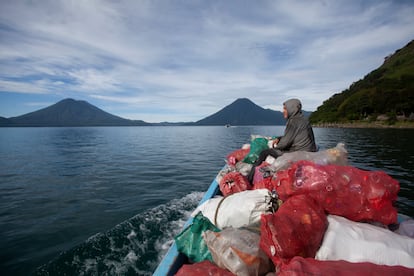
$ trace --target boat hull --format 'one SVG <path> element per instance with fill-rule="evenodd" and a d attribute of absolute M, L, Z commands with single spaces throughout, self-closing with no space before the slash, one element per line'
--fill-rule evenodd
<path fill-rule="evenodd" d="M 188 257 L 178 251 L 175 241 L 171 246 L 153 274 L 155 276 L 167 276 L 174 275 L 180 269 L 183 264 L 188 263 Z M 218 182 L 214 179 L 210 185 L 210 186 L 199 203 L 199 205 L 218 194 L 220 191 Z M 184 227 L 185 228 L 192 223 L 193 219 L 194 218 L 190 217 L 185 224 Z"/>

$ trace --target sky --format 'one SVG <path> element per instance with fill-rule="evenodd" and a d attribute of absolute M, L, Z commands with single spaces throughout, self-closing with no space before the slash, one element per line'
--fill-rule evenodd
<path fill-rule="evenodd" d="M 333 95 L 341 92 L 382 64 L 385 58 L 414 39 L 414 1 L 364 0 L 311 1 L 287 0 L 238 0 L 120 0 L 116 1 L 94 0 L 44 0 L 40 1 L 0 0 L 0 116 L 8 118 L 21 115 L 47 107 L 66 98 L 86 101 L 109 113 L 125 118 L 155 122 L 194 122 L 213 114 L 240 98 L 248 98 L 261 107 L 281 111 L 283 101 L 292 98 L 300 98 L 304 110 L 313 111 Z"/>

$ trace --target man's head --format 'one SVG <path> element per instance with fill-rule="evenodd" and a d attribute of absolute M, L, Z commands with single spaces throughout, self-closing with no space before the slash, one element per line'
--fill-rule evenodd
<path fill-rule="evenodd" d="M 300 114 L 302 111 L 302 105 L 299 99 L 289 99 L 283 103 L 283 114 L 286 119 L 297 114 Z"/>

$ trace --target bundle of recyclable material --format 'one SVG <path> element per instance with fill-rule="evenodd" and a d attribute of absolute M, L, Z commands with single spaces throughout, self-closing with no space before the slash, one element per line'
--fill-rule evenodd
<path fill-rule="evenodd" d="M 348 165 L 348 153 L 345 147 L 344 143 L 338 143 L 336 147 L 321 151 L 315 152 L 298 151 L 294 152 L 287 152 L 282 155 L 276 159 L 270 156 L 266 160 L 270 168 L 275 172 L 286 169 L 296 162 L 302 160 L 307 160 L 319 165 L 326 165 L 330 164 L 339 165 Z"/>
<path fill-rule="evenodd" d="M 379 265 L 372 263 L 366 262 L 354 263 L 342 260 L 332 261 L 322 261 L 311 258 L 304 258 L 300 256 L 295 256 L 288 264 L 281 267 L 277 274 L 279 276 L 313 276 L 328 275 L 343 276 L 364 275 L 387 276 L 391 275 L 406 276 L 413 276 L 414 270 L 403 266 L 395 266 Z"/>
<path fill-rule="evenodd" d="M 227 174 L 231 172 L 233 172 L 237 171 L 236 168 L 228 165 L 225 165 L 218 173 L 215 179 L 217 183 L 220 183 L 223 177 Z M 240 163 L 239 161 L 238 165 Z"/>
<path fill-rule="evenodd" d="M 235 171 L 227 173 L 223 176 L 219 184 L 220 191 L 221 191 L 224 196 L 227 196 L 238 192 L 245 191 L 251 189 L 251 186 L 247 178 L 239 172 Z"/>
<path fill-rule="evenodd" d="M 238 162 L 242 161 L 250 151 L 250 145 L 247 147 L 243 147 L 234 151 L 227 155 L 226 159 L 226 163 L 231 166 L 235 166 Z"/>
<path fill-rule="evenodd" d="M 242 162 L 238 162 L 235 167 L 235 170 L 241 173 L 242 175 L 247 176 L 250 172 L 253 166 L 254 165 Z"/>
<path fill-rule="evenodd" d="M 250 144 L 250 150 L 249 152 L 242 161 L 243 162 L 247 163 L 252 164 L 257 160 L 262 150 L 270 148 L 268 146 L 268 139 L 263 137 L 259 137 L 253 139 Z"/>
<path fill-rule="evenodd" d="M 199 212 L 200 212 L 211 221 L 214 225 L 220 229 L 223 229 L 229 227 L 258 226 L 260 225 L 260 218 L 262 214 L 268 214 L 278 208 L 270 192 L 266 189 L 258 189 L 254 190 L 249 190 L 233 194 L 224 198 L 220 196 L 209 199 L 195 209 L 191 216 L 195 216 Z"/>
<path fill-rule="evenodd" d="M 267 180 L 271 180 L 271 179 L 275 172 L 270 166 L 267 162 L 262 162 L 262 164 L 261 164 L 255 168 L 255 172 L 252 185 L 256 187 L 259 185 L 262 185 L 259 183 L 266 182 Z"/>
<path fill-rule="evenodd" d="M 216 177 L 216 179 L 217 183 L 221 183 L 224 176 L 225 176 L 230 173 L 235 172 L 237 172 L 241 174 L 242 175 L 247 177 L 252 167 L 252 164 L 250 164 L 242 162 L 239 162 L 234 166 L 225 165 L 219 172 Z"/>
<path fill-rule="evenodd" d="M 328 218 L 329 225 L 327 229 L 322 243 L 315 257 L 317 260 L 343 260 L 355 263 L 362 262 L 368 262 L 383 265 L 387 265 L 391 266 L 400 265 L 414 269 L 414 239 L 409 237 L 397 234 L 387 229 L 366 223 L 358 223 L 339 216 L 329 215 Z"/>
<path fill-rule="evenodd" d="M 201 262 L 190 264 L 185 264 L 179 269 L 175 275 L 176 276 L 198 276 L 202 275 L 221 276 L 234 276 L 234 274 L 227 270 L 219 267 L 215 264 L 207 260 Z"/>
<path fill-rule="evenodd" d="M 271 267 L 271 263 L 269 259 L 259 246 L 260 234 L 254 232 L 243 228 L 235 228 L 229 227 L 219 232 L 207 231 L 202 235 L 213 257 L 214 263 L 218 265 L 219 267 L 227 269 L 236 275 L 263 275 L 270 271 Z"/>
<path fill-rule="evenodd" d="M 305 195 L 298 195 L 290 198 L 280 206 L 280 207 L 274 214 L 262 215 L 260 246 L 271 259 L 276 267 L 278 267 L 287 262 L 295 256 L 314 257 L 322 241 L 328 222 L 325 214 L 321 206 L 311 198 L 309 198 Z"/>
<path fill-rule="evenodd" d="M 212 224 L 209 219 L 205 218 L 200 211 L 194 218 L 192 224 L 188 226 L 179 234 L 175 237 L 175 241 L 177 246 L 177 250 L 182 253 L 186 255 L 190 260 L 194 262 L 198 262 L 208 260 L 212 261 L 212 257 L 204 240 L 202 236 L 203 233 L 208 230 L 216 231 L 216 232 L 221 230 Z"/>
<path fill-rule="evenodd" d="M 338 143 L 336 147 L 321 151 L 315 152 L 307 152 L 303 151 L 291 152 L 287 152 L 276 159 L 269 155 L 261 165 L 256 167 L 254 177 L 252 184 L 258 188 L 267 188 L 272 190 L 273 188 L 270 182 L 271 178 L 278 171 L 286 169 L 296 162 L 302 160 L 308 160 L 320 165 L 326 165 L 330 164 L 341 165 L 348 165 L 348 153 L 343 143 Z M 252 164 L 256 161 L 261 151 L 268 148 L 272 138 L 258 135 L 251 135 L 251 144 L 246 144 L 241 148 L 234 151 L 227 155 L 226 160 L 227 166 L 217 175 L 217 182 L 221 183 L 222 178 L 228 173 L 233 172 L 238 172 L 244 176 L 247 176 L 252 168 Z M 264 145 L 267 140 L 268 146 Z"/>
<path fill-rule="evenodd" d="M 326 165 L 318 165 L 310 161 L 297 161 L 288 170 L 278 171 L 272 181 L 272 187 L 277 190 L 279 196 L 283 201 L 294 195 L 305 194 L 313 198 L 323 206 L 324 210 L 330 214 L 343 216 L 354 221 L 376 221 L 386 225 L 392 224 L 397 222 L 397 211 L 393 204 L 397 198 L 399 187 L 399 182 L 384 172 L 382 171 L 366 171 L 350 166 Z"/>

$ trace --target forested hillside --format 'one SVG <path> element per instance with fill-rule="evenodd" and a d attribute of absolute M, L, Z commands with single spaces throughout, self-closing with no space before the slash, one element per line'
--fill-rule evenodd
<path fill-rule="evenodd" d="M 357 120 L 374 121 L 380 118 L 385 118 L 390 122 L 394 122 L 398 118 L 404 120 L 414 120 L 414 39 L 403 48 L 398 50 L 393 54 L 385 58 L 384 63 L 377 69 L 368 74 L 362 79 L 354 83 L 347 89 L 338 94 L 334 95 L 323 103 L 310 117 L 312 124 L 335 122 L 339 123 L 350 122 Z"/>

